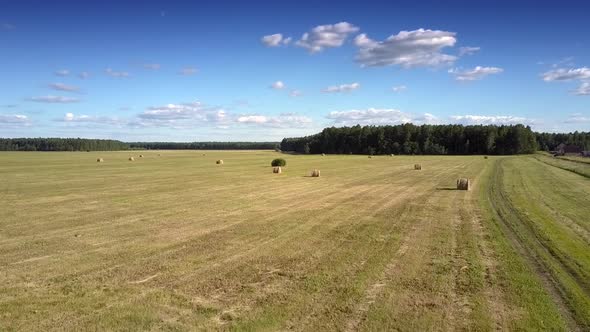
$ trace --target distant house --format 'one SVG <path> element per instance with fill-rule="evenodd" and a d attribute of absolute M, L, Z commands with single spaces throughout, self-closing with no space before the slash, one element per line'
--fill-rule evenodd
<path fill-rule="evenodd" d="M 583 153 L 583 149 L 578 146 L 574 145 L 567 145 L 562 143 L 557 146 L 555 152 L 556 155 L 579 155 Z"/>
<path fill-rule="evenodd" d="M 590 151 L 582 151 L 582 156 L 585 157 L 590 157 Z"/>

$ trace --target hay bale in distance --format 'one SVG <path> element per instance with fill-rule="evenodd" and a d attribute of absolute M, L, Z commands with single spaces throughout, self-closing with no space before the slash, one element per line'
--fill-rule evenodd
<path fill-rule="evenodd" d="M 396 155 L 392 154 L 390 156 L 392 157 Z"/>
<path fill-rule="evenodd" d="M 216 164 L 221 165 L 225 164 L 224 163 L 223 160 L 218 160 L 217 159 Z"/>
<path fill-rule="evenodd" d="M 138 156 L 141 158 L 145 157 L 141 154 Z"/>
<path fill-rule="evenodd" d="M 488 159 L 488 156 L 484 156 L 484 159 Z"/>
<path fill-rule="evenodd" d="M 471 184 L 469 179 L 465 178 L 461 178 L 457 180 L 457 190 L 470 190 L 470 186 Z"/>
<path fill-rule="evenodd" d="M 324 153 L 322 153 L 322 156 L 326 156 L 326 154 Z"/>
<path fill-rule="evenodd" d="M 280 174 L 282 173 L 282 168 L 279 166 L 275 167 L 273 167 L 273 173 Z"/>
<path fill-rule="evenodd" d="M 135 160 L 134 157 L 129 157 L 128 161 L 129 160 L 130 161 L 134 161 Z"/>
<path fill-rule="evenodd" d="M 97 162 L 101 163 L 105 161 L 104 160 L 103 158 L 97 158 Z"/>
<path fill-rule="evenodd" d="M 422 168 L 421 164 L 415 164 L 414 167 L 415 170 L 421 170 Z"/>
<path fill-rule="evenodd" d="M 320 177 L 320 170 L 316 169 L 314 169 L 313 171 L 312 169 L 311 176 L 312 177 Z"/>
<path fill-rule="evenodd" d="M 373 157 L 370 155 L 367 157 L 370 159 Z"/>

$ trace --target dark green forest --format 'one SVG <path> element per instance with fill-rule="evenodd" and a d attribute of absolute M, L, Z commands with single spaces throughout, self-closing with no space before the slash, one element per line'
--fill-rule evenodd
<path fill-rule="evenodd" d="M 315 135 L 296 138 L 285 138 L 281 143 L 273 142 L 135 142 L 129 143 L 113 140 L 70 138 L 24 138 L 0 139 L 0 151 L 106 151 L 138 149 L 185 150 L 230 150 L 279 149 L 286 152 L 308 153 L 365 154 L 447 154 L 451 155 L 474 154 L 496 154 L 501 155 L 533 153 L 538 150 L 550 151 L 560 144 L 576 145 L 585 150 L 590 150 L 590 132 L 560 133 L 534 133 L 529 126 L 517 125 L 503 126 L 487 125 L 468 126 L 458 125 L 422 125 L 404 124 L 393 126 L 374 126 L 330 127 Z"/>
<path fill-rule="evenodd" d="M 367 126 L 337 127 L 325 128 L 322 132 L 310 136 L 295 138 L 285 138 L 281 143 L 281 151 L 302 153 L 365 154 L 421 154 L 444 155 L 490 154 L 499 155 L 526 154 L 536 152 L 539 148 L 549 151 L 560 143 L 577 144 L 585 149 L 590 148 L 590 133 L 553 134 L 549 133 L 534 133 L 529 126 L 519 125 L 502 126 L 490 125 L 465 126 L 461 125 L 422 125 L 404 124 L 393 126 Z"/>

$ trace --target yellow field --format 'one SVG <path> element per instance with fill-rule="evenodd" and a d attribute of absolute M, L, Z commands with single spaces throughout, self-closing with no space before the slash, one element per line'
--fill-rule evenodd
<path fill-rule="evenodd" d="M 517 248 L 520 242 L 493 211 L 494 185 L 501 184 L 497 171 L 516 163 L 546 167 L 568 179 L 579 175 L 549 166 L 530 157 L 432 156 L 324 156 L 283 155 L 268 151 L 143 151 L 139 152 L 0 153 L 0 330 L 201 330 L 222 329 L 251 330 L 402 330 L 585 329 L 585 322 L 545 284 L 533 260 Z M 269 162 L 278 156 L 288 160 L 282 174 L 273 174 Z M 462 176 L 473 180 L 472 191 L 455 191 L 455 181 Z M 579 227 L 587 236 L 590 220 L 584 219 Z M 313 168 L 322 170 L 319 179 L 307 176 Z M 583 178 L 582 190 L 590 189 L 589 179 Z M 575 249 L 588 248 L 588 237 Z M 588 298 L 586 285 L 582 285 L 581 296 Z M 422 163 L 422 171 L 414 170 L 414 163 Z M 217 159 L 224 159 L 224 165 L 215 165 Z"/>

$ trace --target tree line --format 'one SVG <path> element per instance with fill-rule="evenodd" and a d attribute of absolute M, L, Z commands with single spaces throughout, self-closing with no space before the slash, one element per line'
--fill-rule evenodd
<path fill-rule="evenodd" d="M 261 150 L 278 149 L 280 143 L 276 142 L 189 142 L 185 143 L 171 142 L 139 142 L 127 143 L 115 140 L 68 138 L 0 138 L 0 151 L 110 151 L 136 149 L 150 149 L 173 150 L 193 149 L 197 150 Z"/>
<path fill-rule="evenodd" d="M 422 154 L 445 155 L 491 154 L 503 155 L 532 153 L 538 150 L 537 134 L 533 132 L 529 126 L 519 125 L 477 125 L 473 126 L 453 125 L 423 125 L 419 126 L 408 123 L 394 126 L 370 126 L 334 127 L 326 128 L 317 134 L 309 136 L 296 138 L 285 138 L 281 143 L 281 150 L 301 153 L 366 154 Z"/>

